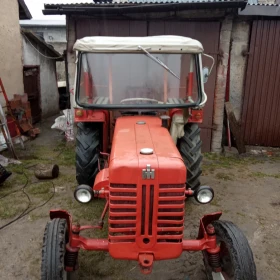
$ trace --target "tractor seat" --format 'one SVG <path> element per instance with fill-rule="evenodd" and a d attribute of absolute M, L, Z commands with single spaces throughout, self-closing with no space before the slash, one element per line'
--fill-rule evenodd
<path fill-rule="evenodd" d="M 107 97 L 95 97 L 92 102 L 92 104 L 100 104 L 98 105 L 105 104 L 109 104 L 109 98 Z"/>
<path fill-rule="evenodd" d="M 182 99 L 180 98 L 168 98 L 167 101 L 168 104 L 183 104 L 186 102 Z"/>

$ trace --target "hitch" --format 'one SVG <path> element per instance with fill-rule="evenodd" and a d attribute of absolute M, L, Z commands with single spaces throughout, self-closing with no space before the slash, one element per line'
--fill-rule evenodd
<path fill-rule="evenodd" d="M 152 271 L 152 269 L 154 258 L 153 254 L 149 253 L 141 253 L 140 252 L 138 261 L 139 261 L 140 268 L 143 274 L 150 274 Z"/>

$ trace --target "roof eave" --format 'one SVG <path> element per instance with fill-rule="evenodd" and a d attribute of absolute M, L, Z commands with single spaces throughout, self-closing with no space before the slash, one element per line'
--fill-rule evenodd
<path fill-rule="evenodd" d="M 270 5 L 272 6 L 266 5 L 247 5 L 245 9 L 243 10 L 241 10 L 237 13 L 241 16 L 260 16 L 275 17 L 279 17 L 280 15 L 280 6 L 276 5 Z"/>
<path fill-rule="evenodd" d="M 93 15 L 102 13 L 103 14 L 117 14 L 140 13 L 155 12 L 178 11 L 186 10 L 203 9 L 232 8 L 238 8 L 245 9 L 248 0 L 239 0 L 241 1 L 207 2 L 174 3 L 154 4 L 100 4 L 84 6 L 78 5 L 59 5 L 45 4 L 45 8 L 43 11 L 43 15 L 57 15 L 80 14 L 89 14 Z"/>
<path fill-rule="evenodd" d="M 21 29 L 22 34 L 27 37 L 27 39 L 33 42 L 34 42 L 47 50 L 48 54 L 48 56 L 51 56 L 54 60 L 59 61 L 63 61 L 64 59 L 62 55 L 60 53 L 53 49 L 45 42 L 35 35 L 32 31 L 24 29 Z"/>

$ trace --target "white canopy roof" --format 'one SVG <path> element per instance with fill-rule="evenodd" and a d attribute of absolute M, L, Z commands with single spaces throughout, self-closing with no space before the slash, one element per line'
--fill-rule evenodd
<path fill-rule="evenodd" d="M 74 50 L 85 52 L 132 52 L 139 51 L 139 46 L 146 49 L 150 52 L 163 53 L 203 53 L 203 48 L 202 44 L 198 41 L 187 37 L 177 36 L 173 36 L 169 35 L 167 36 L 159 36 L 137 37 L 104 37 L 100 36 L 92 37 L 85 37 L 76 41 L 74 45 Z"/>

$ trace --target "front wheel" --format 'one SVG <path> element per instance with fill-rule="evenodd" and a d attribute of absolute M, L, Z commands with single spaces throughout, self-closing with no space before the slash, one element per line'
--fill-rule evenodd
<path fill-rule="evenodd" d="M 252 252 L 247 239 L 240 229 L 231 222 L 225 221 L 216 221 L 212 223 L 215 229 L 217 241 L 217 243 L 220 247 L 220 261 L 222 272 L 212 274 L 212 270 L 209 264 L 210 262 L 209 256 L 207 252 L 203 252 L 204 256 L 204 261 L 208 280 L 220 279 L 231 280 L 257 280 L 256 273 L 256 268 Z"/>
<path fill-rule="evenodd" d="M 41 280 L 70 280 L 70 273 L 64 270 L 64 260 L 66 249 L 66 244 L 68 241 L 68 232 L 66 220 L 57 218 L 48 222 L 45 229 L 43 240 L 42 254 L 41 275 Z"/>

